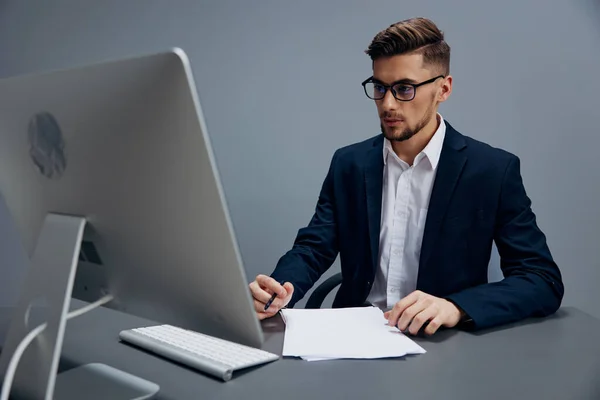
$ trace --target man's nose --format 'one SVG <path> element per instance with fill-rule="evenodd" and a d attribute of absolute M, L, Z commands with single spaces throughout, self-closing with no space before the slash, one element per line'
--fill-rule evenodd
<path fill-rule="evenodd" d="M 380 101 L 381 103 L 381 107 L 383 111 L 392 111 L 396 109 L 398 104 L 398 100 L 394 97 L 392 92 L 390 88 L 389 90 L 387 90 L 384 96 Z"/>

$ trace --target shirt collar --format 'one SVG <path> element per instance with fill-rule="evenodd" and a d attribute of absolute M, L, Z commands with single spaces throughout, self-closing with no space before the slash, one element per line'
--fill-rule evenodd
<path fill-rule="evenodd" d="M 414 164 L 418 164 L 422 158 L 426 157 L 434 170 L 436 169 L 440 158 L 446 131 L 446 126 L 443 117 L 438 112 L 439 121 L 439 125 L 436 131 L 424 149 L 416 156 Z M 390 141 L 386 138 L 384 138 L 383 157 L 384 165 L 386 164 L 388 155 L 398 158 L 393 149 Z"/>

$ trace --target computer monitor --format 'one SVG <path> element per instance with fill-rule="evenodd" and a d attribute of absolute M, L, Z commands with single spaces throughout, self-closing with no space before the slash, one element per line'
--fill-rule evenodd
<path fill-rule="evenodd" d="M 61 252 L 73 251 L 74 242 L 82 238 L 76 277 L 72 286 L 72 297 L 92 302 L 108 293 L 115 298 L 105 306 L 142 317 L 257 347 L 263 343 L 262 330 L 254 312 L 246 278 L 188 59 L 181 49 L 173 49 L 162 53 L 107 62 L 77 68 L 0 80 L 0 191 L 14 220 L 28 254 L 35 256 L 44 237 L 49 257 Z M 73 216 L 71 233 L 60 233 L 70 222 L 64 217 Z M 59 286 L 49 273 L 43 286 Z M 77 218 L 85 219 L 85 230 L 79 235 Z"/>

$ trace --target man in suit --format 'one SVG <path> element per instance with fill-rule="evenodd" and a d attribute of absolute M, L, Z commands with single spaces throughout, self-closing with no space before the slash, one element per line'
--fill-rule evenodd
<path fill-rule="evenodd" d="M 339 253 L 343 280 L 334 301 L 333 307 L 362 306 L 366 301 L 383 309 L 389 324 L 414 335 L 424 328 L 425 334 L 432 334 L 442 326 L 449 328 L 457 326 L 481 329 L 533 316 L 546 316 L 556 311 L 560 305 L 564 291 L 560 272 L 549 251 L 544 234 L 539 229 L 521 178 L 519 160 L 516 156 L 462 135 L 438 114 L 439 104 L 447 100 L 452 92 L 452 78 L 449 73 L 450 49 L 442 33 L 432 21 L 421 17 L 398 22 L 377 34 L 366 51 L 372 60 L 373 76 L 363 82 L 365 94 L 375 102 L 381 123 L 381 135 L 336 151 L 321 190 L 314 215 L 308 226 L 299 231 L 292 249 L 280 259 L 271 277 L 260 275 L 249 285 L 259 319 L 273 316 L 284 306 L 294 306 L 331 265 Z M 499 250 L 504 280 L 493 283 L 487 283 L 488 266 L 493 241 Z M 275 292 L 277 297 L 265 311 L 265 305 Z"/>

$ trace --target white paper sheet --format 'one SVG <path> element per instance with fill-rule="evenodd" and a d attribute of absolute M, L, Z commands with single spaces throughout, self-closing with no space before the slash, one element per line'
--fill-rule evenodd
<path fill-rule="evenodd" d="M 361 307 L 359 308 L 325 309 L 283 309 L 281 313 L 286 324 L 283 351 L 283 356 L 297 356 L 309 361 L 314 361 L 338 359 L 366 359 L 400 357 L 409 354 L 420 354 L 425 353 L 424 349 L 394 327 L 389 327 L 381 309 L 374 307 Z"/>

